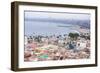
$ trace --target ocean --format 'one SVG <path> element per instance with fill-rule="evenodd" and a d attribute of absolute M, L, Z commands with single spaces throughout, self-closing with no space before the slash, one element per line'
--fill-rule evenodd
<path fill-rule="evenodd" d="M 76 28 L 74 25 L 70 24 L 59 23 L 49 22 L 35 21 L 25 21 L 24 28 L 25 32 L 24 30 L 24 35 L 28 36 L 35 35 L 33 36 L 38 35 L 48 36 L 53 35 L 60 35 L 67 34 L 71 32 L 75 32 L 80 33 L 75 29 L 73 28 Z M 61 26 L 63 27 L 60 27 Z"/>

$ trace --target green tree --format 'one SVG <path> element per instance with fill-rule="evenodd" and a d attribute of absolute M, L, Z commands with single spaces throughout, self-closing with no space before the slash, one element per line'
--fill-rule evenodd
<path fill-rule="evenodd" d="M 79 34 L 77 33 L 69 33 L 68 37 L 69 36 L 72 40 L 77 40 L 77 39 L 79 36 Z"/>

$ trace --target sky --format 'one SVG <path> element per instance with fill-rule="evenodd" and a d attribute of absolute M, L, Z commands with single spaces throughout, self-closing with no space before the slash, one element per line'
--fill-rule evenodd
<path fill-rule="evenodd" d="M 32 11 L 25 11 L 25 18 L 28 19 L 35 19 L 33 18 L 38 19 L 49 19 L 62 20 L 71 19 L 75 19 L 86 20 L 90 19 L 90 14 L 86 13 L 88 14 L 84 13 L 71 13 L 67 12 L 69 13 L 65 12 L 49 12 L 51 11 L 47 12 L 49 11 L 45 12 L 41 11 L 42 12 Z"/>

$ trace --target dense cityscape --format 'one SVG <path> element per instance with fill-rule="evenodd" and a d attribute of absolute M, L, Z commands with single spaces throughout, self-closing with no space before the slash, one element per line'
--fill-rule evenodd
<path fill-rule="evenodd" d="M 44 61 L 55 60 L 59 60 L 74 59 L 89 59 L 90 57 L 90 32 L 80 32 L 80 34 L 78 33 L 72 33 L 61 35 L 53 35 L 47 36 L 39 35 L 25 36 L 25 48 L 24 57 L 24 61 L 28 62 L 37 61 Z"/>

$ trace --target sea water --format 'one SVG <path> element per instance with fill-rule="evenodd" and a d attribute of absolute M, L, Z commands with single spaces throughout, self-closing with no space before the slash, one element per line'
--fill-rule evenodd
<path fill-rule="evenodd" d="M 25 32 L 24 30 L 25 33 L 24 34 L 28 36 L 33 35 L 40 35 L 44 36 L 57 35 L 62 35 L 67 34 L 71 32 L 79 32 L 76 30 L 71 28 L 75 26 L 74 25 L 68 24 L 59 23 L 49 22 L 35 21 L 25 21 L 24 28 Z M 59 27 L 62 26 L 63 26 L 63 27 Z M 64 26 L 65 26 L 66 27 L 64 27 Z M 67 26 L 68 26 L 68 27 L 67 28 Z M 71 27 L 70 28 L 70 26 L 71 26 Z"/>

